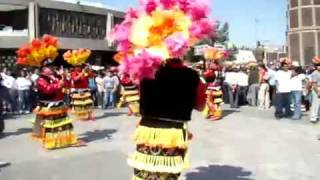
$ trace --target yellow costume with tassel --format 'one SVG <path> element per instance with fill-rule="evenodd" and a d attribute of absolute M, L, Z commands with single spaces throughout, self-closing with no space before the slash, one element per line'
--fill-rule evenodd
<path fill-rule="evenodd" d="M 191 120 L 191 113 L 196 104 L 198 86 L 200 85 L 200 79 L 197 72 L 185 66 L 180 58 L 184 56 L 190 48 L 198 42 L 212 35 L 214 31 L 213 25 L 208 18 L 209 14 L 209 1 L 195 0 L 146 0 L 141 2 L 142 8 L 129 10 L 124 21 L 116 26 L 112 32 L 112 36 L 117 42 L 119 53 L 113 58 L 121 64 L 121 71 L 128 74 L 132 78 L 133 82 L 139 85 L 140 105 L 140 113 L 142 118 L 136 130 L 134 137 L 134 141 L 136 144 L 136 152 L 132 154 L 128 160 L 128 164 L 134 168 L 134 173 L 133 180 L 177 180 L 183 170 L 189 166 L 187 154 L 189 135 L 187 128 L 187 122 Z"/>

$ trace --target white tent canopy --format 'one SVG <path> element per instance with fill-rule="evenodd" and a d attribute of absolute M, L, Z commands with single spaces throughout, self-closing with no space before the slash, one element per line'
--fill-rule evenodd
<path fill-rule="evenodd" d="M 234 62 L 234 63 L 238 64 L 249 63 L 247 62 L 257 61 L 252 51 L 248 50 L 240 50 L 239 49 L 238 54 L 235 55 L 236 59 Z"/>

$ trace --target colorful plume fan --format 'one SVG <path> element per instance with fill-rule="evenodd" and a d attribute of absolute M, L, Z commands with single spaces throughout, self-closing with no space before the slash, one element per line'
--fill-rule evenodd
<path fill-rule="evenodd" d="M 222 50 L 215 48 L 209 48 L 204 51 L 204 55 L 205 59 L 211 60 L 215 61 L 223 59 L 225 56 L 226 58 L 226 52 Z"/>
<path fill-rule="evenodd" d="M 203 39 L 213 35 L 214 31 L 214 25 L 208 18 L 209 14 L 210 0 L 140 0 L 140 5 L 143 7 L 138 9 L 140 10 L 131 9 L 126 13 L 125 20 L 120 24 L 115 26 L 111 34 L 113 38 L 117 43 L 117 50 L 120 52 L 114 57 L 116 61 L 121 63 L 121 71 L 127 72 L 131 77 L 138 78 L 138 80 L 148 77 L 153 77 L 156 69 L 160 67 L 159 60 L 162 62 L 170 58 L 183 57 L 190 48 L 192 46 Z M 149 74 L 141 73 L 133 75 L 129 72 L 136 72 L 136 70 L 131 70 L 127 68 L 135 68 Z M 155 60 L 152 64 L 151 60 Z M 151 59 L 144 59 L 148 57 Z M 145 62 L 138 62 L 140 61 L 147 61 Z"/>
<path fill-rule="evenodd" d="M 65 61 L 74 66 L 79 66 L 85 64 L 91 53 L 91 50 L 87 49 L 77 49 L 75 50 L 70 50 L 64 53 L 63 57 Z"/>
<path fill-rule="evenodd" d="M 320 57 L 319 56 L 315 56 L 312 61 L 314 64 L 319 65 L 320 65 Z"/>
<path fill-rule="evenodd" d="M 51 63 L 58 55 L 58 40 L 57 38 L 50 35 L 45 35 L 40 39 L 35 39 L 29 44 L 24 45 L 19 48 L 16 53 L 17 53 L 17 62 L 15 62 L 19 65 L 36 67 L 40 67 L 46 64 L 47 63 Z"/>

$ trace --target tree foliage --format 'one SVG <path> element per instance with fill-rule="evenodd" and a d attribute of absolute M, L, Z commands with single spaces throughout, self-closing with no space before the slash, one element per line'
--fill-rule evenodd
<path fill-rule="evenodd" d="M 226 60 L 231 60 L 235 59 L 234 55 L 238 52 L 238 48 L 234 45 L 232 44 L 230 47 L 229 40 L 229 26 L 228 22 L 223 23 L 223 24 L 219 21 L 217 21 L 216 24 L 214 31 L 212 36 L 208 37 L 208 38 L 203 40 L 196 45 L 202 45 L 206 44 L 214 47 L 217 43 L 226 47 L 230 54 L 229 58 Z M 194 53 L 194 48 L 191 48 L 190 50 L 185 57 L 185 58 L 191 62 L 197 62 L 203 59 L 203 57 L 201 56 L 195 56 Z"/>

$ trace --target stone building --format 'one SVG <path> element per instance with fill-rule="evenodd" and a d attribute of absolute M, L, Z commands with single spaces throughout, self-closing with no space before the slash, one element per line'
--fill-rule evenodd
<path fill-rule="evenodd" d="M 320 0 L 288 0 L 288 40 L 287 38 L 288 44 L 288 49 L 289 57 L 296 61 L 300 61 L 301 65 L 310 65 L 312 62 L 312 58 L 316 55 L 320 55 Z"/>
<path fill-rule="evenodd" d="M 0 67 L 13 66 L 15 59 L 15 52 L 21 45 L 30 41 L 34 38 L 40 37 L 44 34 L 50 34 L 58 37 L 60 43 L 61 55 L 65 50 L 77 48 L 89 48 L 94 52 L 90 59 L 91 64 L 102 65 L 113 63 L 112 57 L 115 52 L 114 46 L 108 35 L 114 25 L 121 22 L 124 18 L 124 12 L 113 9 L 101 8 L 79 4 L 75 4 L 56 1 L 44 0 L 0 0 Z M 60 55 L 59 59 L 63 58 Z"/>

